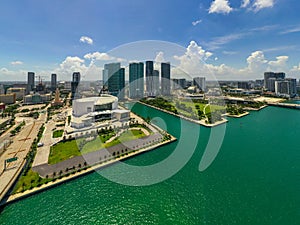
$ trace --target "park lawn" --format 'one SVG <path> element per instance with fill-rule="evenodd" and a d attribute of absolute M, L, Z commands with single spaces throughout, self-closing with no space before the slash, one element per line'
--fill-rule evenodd
<path fill-rule="evenodd" d="M 148 134 L 153 134 L 153 131 L 148 127 L 144 125 L 140 124 L 133 124 L 129 127 L 134 128 L 142 128 L 148 131 L 150 133 Z"/>
<path fill-rule="evenodd" d="M 83 147 L 81 151 L 81 154 L 85 154 L 99 150 L 105 147 L 104 143 L 100 137 L 99 136 L 93 140 L 86 143 Z"/>
<path fill-rule="evenodd" d="M 79 148 L 80 142 L 84 140 L 83 137 L 77 140 L 73 140 L 64 142 L 61 142 L 56 145 L 51 147 L 48 162 L 50 164 L 55 164 L 73 157 L 81 155 L 100 150 L 101 149 L 113 146 L 124 142 L 141 138 L 146 136 L 144 132 L 139 130 L 130 130 L 124 132 L 117 138 L 108 143 L 104 143 L 116 134 L 114 133 L 107 134 L 99 136 L 93 140 L 86 143 L 80 152 Z"/>
<path fill-rule="evenodd" d="M 217 110 L 222 110 L 227 108 L 225 106 L 215 105 L 210 105 L 206 108 L 205 113 L 205 114 L 210 113 L 212 113 Z"/>
<path fill-rule="evenodd" d="M 106 147 L 105 144 L 105 142 L 114 136 L 116 136 L 115 135 L 114 131 L 113 133 L 106 134 L 98 136 L 98 137 L 93 140 L 86 143 L 81 151 L 81 154 L 85 154 L 99 150 Z"/>
<path fill-rule="evenodd" d="M 123 142 L 129 141 L 141 138 L 146 136 L 144 132 L 139 130 L 128 130 L 130 131 L 126 131 L 121 134 L 120 137 L 117 138 L 113 140 L 113 141 L 106 144 L 105 145 L 106 148 L 109 147 L 119 144 Z"/>
<path fill-rule="evenodd" d="M 81 155 L 81 152 L 79 151 L 78 144 L 80 143 L 76 143 L 81 140 L 79 139 L 80 140 L 75 140 L 63 142 L 58 143 L 58 144 L 51 147 L 48 162 L 50 164 L 55 164 L 59 162 L 63 161 L 72 157 Z"/>
<path fill-rule="evenodd" d="M 17 183 L 13 193 L 19 193 L 41 185 L 46 183 L 50 181 L 52 179 L 45 179 L 41 178 L 37 172 L 35 172 L 31 169 L 25 174 L 27 175 L 22 175 Z"/>
<path fill-rule="evenodd" d="M 64 130 L 55 130 L 53 133 L 52 137 L 54 138 L 58 138 L 63 136 L 63 134 Z"/>

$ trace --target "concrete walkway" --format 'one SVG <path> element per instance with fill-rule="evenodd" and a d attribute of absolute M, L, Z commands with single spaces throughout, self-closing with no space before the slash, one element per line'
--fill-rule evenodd
<path fill-rule="evenodd" d="M 53 165 L 46 164 L 40 165 L 33 167 L 33 171 L 38 172 L 40 176 L 44 178 L 47 176 L 51 177 L 65 174 L 75 169 L 76 170 L 79 168 L 84 167 L 84 164 L 90 165 L 94 165 L 101 162 L 105 162 L 106 160 L 114 158 L 119 155 L 125 154 L 134 151 L 132 150 L 137 150 L 151 146 L 157 144 L 161 142 L 163 138 L 161 134 L 157 133 L 146 137 L 126 142 L 108 148 L 100 149 L 97 151 L 88 153 L 80 156 L 76 156 Z"/>

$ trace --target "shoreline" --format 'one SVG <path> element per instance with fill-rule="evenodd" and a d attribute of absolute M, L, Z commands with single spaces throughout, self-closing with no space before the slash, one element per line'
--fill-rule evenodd
<path fill-rule="evenodd" d="M 212 124 L 208 124 L 203 120 L 196 120 L 186 117 L 182 115 L 176 114 L 174 113 L 151 105 L 138 101 L 138 103 L 139 103 L 152 108 L 169 114 L 185 120 L 190 122 L 198 124 L 204 126 L 208 128 L 210 128 L 221 125 L 228 122 L 229 121 L 224 118 L 223 117 L 221 121 L 218 121 Z"/>
<path fill-rule="evenodd" d="M 178 139 L 171 135 L 171 140 L 168 140 L 158 144 L 144 148 L 120 157 L 116 159 L 111 159 L 110 161 L 94 165 L 90 167 L 86 167 L 86 168 L 74 174 L 70 174 L 61 178 L 57 178 L 55 181 L 51 181 L 48 183 L 44 184 L 39 187 L 36 187 L 30 190 L 28 190 L 22 193 L 19 193 L 12 195 L 9 196 L 1 202 L 0 203 L 0 207 L 3 207 L 7 205 L 22 199 L 29 197 L 33 195 L 47 190 L 55 187 L 64 183 L 75 179 L 82 176 L 95 172 L 95 171 L 106 167 L 116 163 L 123 160 L 128 159 L 136 155 L 142 154 L 160 147 L 173 142 L 177 140 Z"/>
<path fill-rule="evenodd" d="M 246 116 L 250 114 L 249 112 L 247 112 L 237 115 L 231 115 L 228 113 L 224 114 L 225 116 L 235 118 L 241 118 Z"/>

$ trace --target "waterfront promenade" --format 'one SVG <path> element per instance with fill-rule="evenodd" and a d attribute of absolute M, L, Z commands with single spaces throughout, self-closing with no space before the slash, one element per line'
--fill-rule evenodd
<path fill-rule="evenodd" d="M 38 187 L 26 191 L 22 193 L 18 193 L 10 196 L 4 201 L 0 202 L 0 206 L 4 205 L 32 195 L 56 186 L 63 183 L 76 178 L 96 171 L 97 170 L 113 164 L 126 159 L 133 157 L 133 156 L 147 152 L 163 146 L 177 140 L 175 137 L 171 136 L 171 140 L 166 140 L 162 142 L 156 143 L 155 142 L 147 146 L 146 145 L 134 151 L 128 152 L 128 154 L 124 154 L 117 157 L 111 157 L 106 160 L 102 162 L 99 161 L 99 157 L 93 158 L 93 156 L 99 156 L 99 152 L 92 153 L 87 157 L 78 156 L 75 160 L 79 160 L 80 158 L 95 164 L 85 168 L 75 173 L 68 174 L 68 176 L 61 177 L 57 179 Z M 39 169 L 41 173 L 45 173 L 48 169 L 48 173 L 52 169 L 57 170 L 59 166 L 66 165 L 72 161 L 70 161 L 66 164 L 62 164 L 58 166 L 48 165 L 49 167 L 47 169 L 47 165 L 41 165 L 36 168 L 38 171 Z M 155 134 L 144 138 L 144 142 L 146 139 L 148 142 L 152 140 L 157 140 L 159 134 Z M 104 154 L 109 152 L 113 153 L 118 147 L 114 146 L 106 150 L 102 151 Z M 126 142 L 124 146 L 126 145 L 126 147 L 130 146 L 130 143 Z M 137 143 L 131 143 L 133 148 Z M 142 143 L 143 141 L 139 142 Z"/>

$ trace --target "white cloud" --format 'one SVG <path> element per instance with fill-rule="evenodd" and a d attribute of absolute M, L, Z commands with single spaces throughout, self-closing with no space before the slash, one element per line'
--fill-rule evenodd
<path fill-rule="evenodd" d="M 85 43 L 91 45 L 93 44 L 93 39 L 92 38 L 85 36 L 83 36 L 80 38 L 80 42 Z"/>
<path fill-rule="evenodd" d="M 300 26 L 296 26 L 296 27 L 282 31 L 282 32 L 279 33 L 282 34 L 296 33 L 300 32 Z"/>
<path fill-rule="evenodd" d="M 295 45 L 287 45 L 285 46 L 279 46 L 271 48 L 263 49 L 264 52 L 272 52 L 281 51 L 281 52 L 283 51 L 288 52 L 286 51 L 296 50 L 294 49 L 299 50 L 299 46 Z"/>
<path fill-rule="evenodd" d="M 293 69 L 292 67 L 291 72 L 300 72 L 300 62 L 298 66 L 293 66 Z"/>
<path fill-rule="evenodd" d="M 234 55 L 238 53 L 239 52 L 233 51 L 223 51 L 221 52 L 225 55 Z"/>
<path fill-rule="evenodd" d="M 174 56 L 174 59 L 178 61 L 179 62 L 178 66 L 173 72 L 177 75 L 182 73 L 183 71 L 188 74 L 192 76 L 196 76 L 203 71 L 205 71 L 205 61 L 213 55 L 211 52 L 206 51 L 194 41 L 191 41 L 189 45 L 186 49 L 186 51 L 184 55 L 180 56 Z"/>
<path fill-rule="evenodd" d="M 287 62 L 289 58 L 288 56 L 278 56 L 277 58 L 276 56 L 276 61 L 269 61 L 268 63 L 270 66 L 270 70 L 277 70 L 282 71 L 287 69 Z"/>
<path fill-rule="evenodd" d="M 251 34 L 248 32 L 244 32 L 239 33 L 231 34 L 219 37 L 216 37 L 212 39 L 213 40 L 207 43 L 206 44 L 207 47 L 212 50 L 219 49 L 221 46 L 233 41 L 238 40 L 244 37 L 245 36 Z"/>
<path fill-rule="evenodd" d="M 273 0 L 254 0 L 253 7 L 256 12 L 264 8 L 270 8 L 274 6 L 275 1 Z"/>
<path fill-rule="evenodd" d="M 202 23 L 202 22 L 201 18 L 200 20 L 193 21 L 192 24 L 194 26 L 198 25 L 198 24 Z"/>
<path fill-rule="evenodd" d="M 23 62 L 21 61 L 15 61 L 11 62 L 11 65 L 23 65 Z"/>
<path fill-rule="evenodd" d="M 223 80 L 230 79 L 241 80 L 258 79 L 263 77 L 263 73 L 270 70 L 275 71 L 289 71 L 289 68 L 287 66 L 288 56 L 277 56 L 274 60 L 270 60 L 266 58 L 263 51 L 255 51 L 250 54 L 246 59 L 246 66 L 240 69 L 229 66 L 225 64 L 213 65 L 220 60 L 204 60 L 209 58 L 213 54 L 207 52 L 200 46 L 198 46 L 196 42 L 192 41 L 186 49 L 186 51 L 183 55 L 174 57 L 178 62 L 178 66 L 172 69 L 172 76 L 178 77 L 183 76 L 187 74 L 191 77 L 198 76 L 205 76 L 209 80 L 216 79 Z M 294 72 L 300 73 L 300 63 L 299 66 L 292 67 Z"/>
<path fill-rule="evenodd" d="M 161 52 L 158 52 L 154 60 L 154 69 L 159 70 L 160 68 L 161 63 L 164 62 L 165 62 L 164 52 L 160 51 Z"/>
<path fill-rule="evenodd" d="M 76 56 L 74 57 L 68 56 L 59 66 L 55 71 L 55 73 L 59 74 L 60 77 L 62 77 L 62 79 L 70 80 L 73 73 L 74 72 L 80 72 L 82 75 L 83 76 L 86 72 L 88 69 L 89 68 L 85 65 L 85 61 L 82 59 Z"/>
<path fill-rule="evenodd" d="M 165 61 L 164 54 L 165 53 L 161 51 L 159 52 L 158 52 L 156 56 L 154 61 L 157 62 L 159 62 L 160 63 Z"/>
<path fill-rule="evenodd" d="M 85 59 L 92 60 L 105 61 L 114 60 L 115 58 L 111 56 L 106 53 L 95 52 L 93 53 L 89 53 L 85 55 L 84 56 Z"/>
<path fill-rule="evenodd" d="M 250 4 L 250 0 L 243 0 L 241 4 L 241 8 L 245 8 Z"/>
<path fill-rule="evenodd" d="M 226 14 L 230 13 L 233 9 L 230 7 L 229 2 L 228 0 L 214 0 L 211 4 L 210 8 L 209 9 L 209 13 L 221 13 Z"/>
<path fill-rule="evenodd" d="M 266 60 L 263 52 L 261 51 L 255 51 L 247 58 L 248 68 L 249 70 L 253 72 L 258 71 L 266 66 L 268 61 Z"/>
<path fill-rule="evenodd" d="M 6 68 L 1 68 L 0 71 L 0 80 L 3 81 L 17 81 L 15 80 L 25 81 L 27 78 L 27 71 L 21 70 L 9 70 Z"/>

